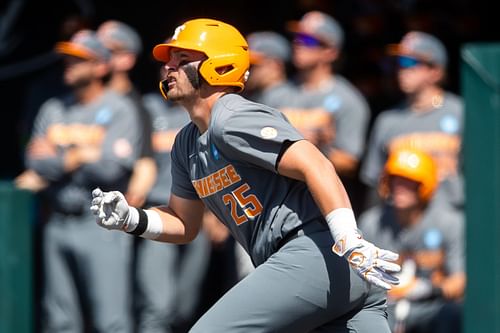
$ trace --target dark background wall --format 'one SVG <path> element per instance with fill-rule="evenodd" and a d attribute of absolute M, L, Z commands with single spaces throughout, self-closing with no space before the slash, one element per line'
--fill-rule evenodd
<path fill-rule="evenodd" d="M 484 0 L 376 0 L 266 0 L 240 1 L 206 0 L 186 1 L 131 0 L 127 1 L 107 0 L 5 0 L 0 2 L 0 81 L 1 111 L 0 126 L 2 154 L 0 165 L 0 179 L 11 179 L 23 170 L 22 154 L 35 116 L 41 103 L 48 98 L 64 90 L 60 81 L 61 70 L 57 59 L 51 51 L 57 41 L 68 38 L 72 27 L 68 18 L 77 16 L 79 24 L 94 28 L 107 19 L 116 19 L 124 21 L 137 29 L 143 38 L 144 51 L 132 76 L 142 92 L 156 90 L 159 65 L 153 61 L 150 54 L 153 46 L 168 37 L 176 26 L 189 18 L 208 17 L 219 19 L 235 25 L 244 34 L 257 30 L 270 29 L 286 34 L 285 25 L 288 20 L 299 19 L 302 14 L 309 10 L 321 10 L 333 16 L 343 25 L 346 35 L 346 41 L 342 57 L 337 66 L 338 71 L 356 84 L 368 99 L 372 109 L 372 120 L 379 112 L 398 101 L 400 96 L 394 81 L 394 66 L 384 50 L 387 44 L 397 42 L 406 31 L 414 29 L 430 32 L 442 40 L 448 50 L 450 59 L 449 76 L 446 85 L 449 90 L 459 93 L 460 85 L 458 67 L 460 46 L 467 42 L 500 40 L 500 30 L 496 22 L 497 18 L 491 2 Z"/>

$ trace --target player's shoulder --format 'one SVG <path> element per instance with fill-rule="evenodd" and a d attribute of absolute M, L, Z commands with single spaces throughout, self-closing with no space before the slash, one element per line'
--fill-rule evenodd
<path fill-rule="evenodd" d="M 228 122 L 230 122 L 232 127 L 244 127 L 255 123 L 254 119 L 260 117 L 283 117 L 281 113 L 278 110 L 263 104 L 257 103 L 249 100 L 238 94 L 227 94 L 220 98 L 213 107 L 210 123 L 210 128 L 213 133 L 220 134 Z"/>
<path fill-rule="evenodd" d="M 464 228 L 465 218 L 464 211 L 452 206 L 448 201 L 443 198 L 436 198 L 429 204 L 427 215 L 430 217 L 429 220 L 444 230 L 453 230 L 456 228 Z"/>
<path fill-rule="evenodd" d="M 459 96 L 453 93 L 449 92 L 445 92 L 444 97 L 444 101 L 445 105 L 448 110 L 452 110 L 456 112 L 462 112 L 464 103 L 462 98 Z"/>
<path fill-rule="evenodd" d="M 63 112 L 69 108 L 77 102 L 74 95 L 70 93 L 66 93 L 58 96 L 54 96 L 48 99 L 42 104 L 40 108 L 40 112 L 45 113 L 56 113 Z"/>
<path fill-rule="evenodd" d="M 336 74 L 335 77 L 335 84 L 334 89 L 344 96 L 348 98 L 353 102 L 360 102 L 364 104 L 367 104 L 366 100 L 364 96 L 361 92 L 353 83 L 343 76 Z"/>
<path fill-rule="evenodd" d="M 132 110 L 137 111 L 138 105 L 136 101 L 133 97 L 125 95 L 120 94 L 110 89 L 106 89 L 103 95 L 102 99 L 102 103 L 114 110 L 116 112 L 122 113 L 124 114 L 129 112 Z"/>
<path fill-rule="evenodd" d="M 376 116 L 375 121 L 375 127 L 388 126 L 393 124 L 397 124 L 404 118 L 408 116 L 408 109 L 405 103 L 400 103 L 390 108 L 386 109 L 382 111 Z"/>
<path fill-rule="evenodd" d="M 238 94 L 227 94 L 223 96 L 215 103 L 213 111 L 215 114 L 225 111 L 228 116 L 232 115 L 232 113 L 237 112 L 239 113 L 244 112 L 263 109 L 265 111 L 271 111 L 272 109 L 271 107 L 252 101 Z"/>

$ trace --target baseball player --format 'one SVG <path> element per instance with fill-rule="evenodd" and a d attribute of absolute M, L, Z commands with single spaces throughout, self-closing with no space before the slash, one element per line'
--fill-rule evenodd
<path fill-rule="evenodd" d="M 133 172 L 125 195 L 129 203 L 136 207 L 143 207 L 148 193 L 154 185 L 157 175 L 157 166 L 153 154 L 150 138 L 152 134 L 152 123 L 149 113 L 143 108 L 141 97 L 130 78 L 129 73 L 134 67 L 138 57 L 142 50 L 141 38 L 135 29 L 123 22 L 113 20 L 109 20 L 102 23 L 98 28 L 96 32 L 99 39 L 110 51 L 111 55 L 110 63 L 111 67 L 111 74 L 109 78 L 108 87 L 120 94 L 128 97 L 133 101 L 139 114 L 138 118 L 141 124 L 144 138 L 139 159 L 135 162 Z"/>
<path fill-rule="evenodd" d="M 444 200 L 456 207 L 461 208 L 464 202 L 460 168 L 461 142 L 463 123 L 463 102 L 458 96 L 444 90 L 441 85 L 445 75 L 447 60 L 447 54 L 444 45 L 435 37 L 429 34 L 417 31 L 413 31 L 406 34 L 398 45 L 390 45 L 390 54 L 396 56 L 398 67 L 397 76 L 400 88 L 406 97 L 403 103 L 389 110 L 384 111 L 377 116 L 369 139 L 366 156 L 360 171 L 360 176 L 363 182 L 375 190 L 388 155 L 394 150 L 404 148 L 417 148 L 433 155 L 438 167 L 439 188 L 433 200 Z"/>
<path fill-rule="evenodd" d="M 297 82 L 299 89 L 296 105 L 283 110 L 292 123 L 331 160 L 340 176 L 344 179 L 354 178 L 364 149 L 367 127 L 370 115 L 370 110 L 367 102 L 360 92 L 346 79 L 334 71 L 333 65 L 339 57 L 343 45 L 344 35 L 343 29 L 333 17 L 318 11 L 307 12 L 299 21 L 293 21 L 289 23 L 288 30 L 294 34 L 292 62 L 297 70 Z"/>
<path fill-rule="evenodd" d="M 37 116 L 27 152 L 27 164 L 30 172 L 39 175 L 46 184 L 45 194 L 50 204 L 50 215 L 43 234 L 44 292 L 42 302 L 44 332 L 82 332 L 86 326 L 95 332 L 132 332 L 129 312 L 130 298 L 130 281 L 120 278 L 129 274 L 132 238 L 117 234 L 103 234 L 101 229 L 95 226 L 95 219 L 84 203 L 91 199 L 89 193 L 95 186 L 125 190 L 142 139 L 140 129 L 137 125 L 137 111 L 129 100 L 105 88 L 103 78 L 109 71 L 109 52 L 99 41 L 94 32 L 84 29 L 76 33 L 69 42 L 59 42 L 55 50 L 63 55 L 65 64 L 64 82 L 73 90 L 71 94 L 50 99 L 43 104 Z"/>
<path fill-rule="evenodd" d="M 193 19 L 176 28 L 170 42 L 157 45 L 153 51 L 154 58 L 165 63 L 165 78 L 159 85 L 165 97 L 184 106 L 192 119 L 177 135 L 172 152 L 172 190 L 168 205 L 144 210 L 130 207 L 119 191 L 104 192 L 98 188 L 94 190 L 91 209 L 97 217 L 97 223 L 105 228 L 119 230 L 150 239 L 167 242 L 182 243 L 193 240 L 200 229 L 205 205 L 228 227 L 235 238 L 248 252 L 257 268 L 230 290 L 196 322 L 190 332 L 304 332 L 320 329 L 336 332 L 389 332 L 385 311 L 386 303 L 385 290 L 399 282 L 392 274 L 400 269 L 393 261 L 399 256 L 395 253 L 377 248 L 359 235 L 349 200 L 331 162 L 312 144 L 304 139 L 282 114 L 275 109 L 249 101 L 236 94 L 244 88 L 249 66 L 248 45 L 243 36 L 231 25 L 213 19 Z"/>
<path fill-rule="evenodd" d="M 430 204 L 438 184 L 436 163 L 429 154 L 417 149 L 404 148 L 396 150 L 389 155 L 379 185 L 379 191 L 384 199 L 383 203 L 368 210 L 359 217 L 359 225 L 364 237 L 375 244 L 401 253 L 402 270 L 400 277 L 400 285 L 389 291 L 389 321 L 394 332 L 402 333 L 404 328 L 407 332 L 438 333 L 459 332 L 461 301 L 464 294 L 466 278 L 464 264 L 464 215 L 443 202 Z"/>
<path fill-rule="evenodd" d="M 291 106 L 298 92 L 296 88 L 287 78 L 287 66 L 290 62 L 291 58 L 291 47 L 289 42 L 286 38 L 275 32 L 271 31 L 257 31 L 248 35 L 246 38 L 249 45 L 250 55 L 250 73 L 249 78 L 245 85 L 244 95 L 247 99 L 273 107 L 278 109 Z"/>

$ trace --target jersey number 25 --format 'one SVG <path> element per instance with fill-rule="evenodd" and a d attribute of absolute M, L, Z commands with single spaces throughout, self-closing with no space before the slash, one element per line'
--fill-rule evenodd
<path fill-rule="evenodd" d="M 236 189 L 230 193 L 224 195 L 222 199 L 225 205 L 229 205 L 231 212 L 232 218 L 237 225 L 239 225 L 248 221 L 248 219 L 252 219 L 257 216 L 261 213 L 263 208 L 261 203 L 255 195 L 250 193 L 245 194 L 250 190 L 250 186 L 246 183 L 244 183 Z M 238 206 L 242 209 L 244 214 L 238 216 L 238 212 L 237 208 Z"/>

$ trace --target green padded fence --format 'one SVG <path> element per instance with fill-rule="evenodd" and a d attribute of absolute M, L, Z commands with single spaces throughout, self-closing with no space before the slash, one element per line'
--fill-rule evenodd
<path fill-rule="evenodd" d="M 500 43 L 477 43 L 464 46 L 461 51 L 462 91 L 465 103 L 464 167 L 466 180 L 466 206 L 467 272 L 468 281 L 465 302 L 465 316 L 464 321 L 466 333 L 488 332 L 489 333 L 500 332 Z"/>
<path fill-rule="evenodd" d="M 33 262 L 32 258 L 33 206 L 33 195 L 25 191 L 21 191 L 14 188 L 11 182 L 0 181 L 0 333 L 27 333 L 33 331 Z"/>

